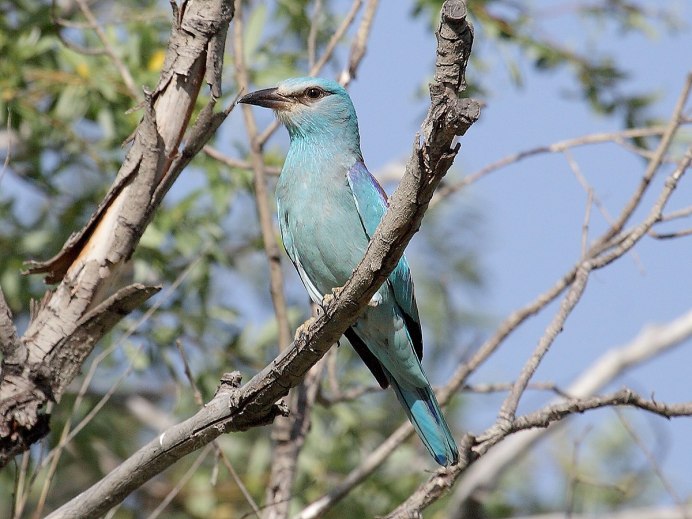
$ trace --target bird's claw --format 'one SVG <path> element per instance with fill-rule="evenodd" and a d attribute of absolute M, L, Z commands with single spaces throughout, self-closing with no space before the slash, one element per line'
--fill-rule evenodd
<path fill-rule="evenodd" d="M 311 317 L 302 324 L 302 325 L 297 328 L 294 335 L 294 342 L 298 342 L 301 335 L 307 334 L 311 325 L 315 322 L 315 318 Z"/>

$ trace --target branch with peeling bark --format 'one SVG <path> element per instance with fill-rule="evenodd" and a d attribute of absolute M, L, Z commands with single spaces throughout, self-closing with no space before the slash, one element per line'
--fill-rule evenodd
<path fill-rule="evenodd" d="M 221 68 L 226 31 L 233 14 L 232 3 L 221 0 L 185 4 L 177 13 L 160 81 L 153 91 L 145 94 L 144 113 L 141 123 L 134 133 L 131 148 L 111 188 L 84 228 L 72 236 L 56 256 L 45 262 L 31 262 L 29 273 L 45 273 L 47 282 L 59 284 L 38 305 L 26 332 L 19 342 L 25 350 L 19 370 L 10 356 L 3 359 L 0 387 L 0 467 L 47 433 L 49 416 L 44 412 L 48 401 L 59 401 L 66 387 L 74 378 L 96 343 L 124 316 L 160 289 L 136 284 L 114 291 L 118 272 L 129 259 L 163 197 L 184 167 L 211 136 L 228 113 L 213 114 L 215 100 L 220 94 Z M 200 89 L 205 80 L 211 85 L 212 98 L 188 133 L 189 123 Z M 187 144 L 183 150 L 178 148 L 187 131 Z"/>

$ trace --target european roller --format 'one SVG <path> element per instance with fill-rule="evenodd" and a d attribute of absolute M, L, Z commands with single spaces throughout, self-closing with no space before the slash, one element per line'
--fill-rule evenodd
<path fill-rule="evenodd" d="M 345 89 L 334 81 L 310 77 L 285 80 L 276 87 L 253 92 L 242 97 L 239 102 L 273 109 L 289 132 L 290 145 L 276 189 L 279 225 L 284 246 L 312 300 L 319 305 L 324 295 L 343 285 L 364 256 L 367 246 L 388 206 L 387 198 L 382 188 L 366 168 L 362 157 L 357 117 L 351 100 Z M 423 346 L 421 328 L 409 266 L 403 256 L 394 270 L 372 299 L 363 315 L 345 334 L 351 344 L 383 388 L 391 386 L 422 441 L 437 463 L 444 466 L 458 463 L 458 450 L 421 364 Z"/>

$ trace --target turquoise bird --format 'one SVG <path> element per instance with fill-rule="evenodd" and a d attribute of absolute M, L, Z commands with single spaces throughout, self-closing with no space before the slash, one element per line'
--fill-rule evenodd
<path fill-rule="evenodd" d="M 284 80 L 277 87 L 257 91 L 243 96 L 239 102 L 273 109 L 289 132 L 290 145 L 276 189 L 279 225 L 284 246 L 312 300 L 319 305 L 324 295 L 343 285 L 364 256 L 367 246 L 388 206 L 386 195 L 363 161 L 356 113 L 347 91 L 335 81 L 307 77 Z M 363 315 L 345 334 L 349 341 L 383 388 L 391 385 L 420 438 L 437 463 L 444 466 L 458 463 L 458 450 L 422 366 L 422 334 L 410 271 L 406 258 L 402 257 L 393 272 L 373 297 Z"/>

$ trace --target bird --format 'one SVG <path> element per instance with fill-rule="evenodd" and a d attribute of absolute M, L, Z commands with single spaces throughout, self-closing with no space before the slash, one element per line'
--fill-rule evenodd
<path fill-rule="evenodd" d="M 237 102 L 273 109 L 278 120 L 288 129 L 290 143 L 276 188 L 278 219 L 283 245 L 312 301 L 319 306 L 324 296 L 345 283 L 364 256 L 369 242 L 388 207 L 387 195 L 366 167 L 361 150 L 357 117 L 351 98 L 343 86 L 333 80 L 312 77 L 288 78 L 276 86 L 246 94 Z M 390 385 L 422 442 L 437 463 L 442 466 L 456 465 L 459 458 L 457 446 L 421 364 L 423 352 L 422 332 L 409 265 L 403 255 L 394 270 L 369 302 L 362 316 L 344 334 L 384 390 Z"/>

